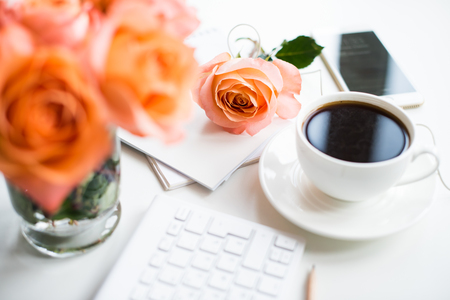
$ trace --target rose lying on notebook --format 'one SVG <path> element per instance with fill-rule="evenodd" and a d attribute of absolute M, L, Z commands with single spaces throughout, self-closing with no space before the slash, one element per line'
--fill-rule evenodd
<path fill-rule="evenodd" d="M 232 58 L 229 53 L 222 53 L 204 65 L 200 66 L 200 75 L 193 93 L 194 100 L 205 112 L 208 118 L 228 132 L 235 134 L 246 132 L 252 136 L 256 134 L 271 123 L 275 114 L 284 119 L 296 118 L 302 106 L 294 96 L 300 94 L 302 81 L 298 68 L 302 68 L 310 64 L 323 48 L 315 44 L 314 40 L 308 37 L 302 36 L 289 42 L 284 41 L 281 49 L 275 48 L 270 54 L 265 54 L 259 46 L 259 41 L 254 41 L 256 52 L 263 52 L 258 58 Z M 277 57 L 284 58 L 282 60 L 275 57 L 275 49 Z"/>
<path fill-rule="evenodd" d="M 252 136 L 270 124 L 275 114 L 284 119 L 295 118 L 302 106 L 293 95 L 300 93 L 302 80 L 298 69 L 293 65 L 278 59 L 271 62 L 266 61 L 260 58 L 240 58 L 232 59 L 229 53 L 222 53 L 209 62 L 200 67 L 201 76 L 193 93 L 194 99 L 205 112 L 207 117 L 230 133 L 239 134 L 245 131 Z"/>

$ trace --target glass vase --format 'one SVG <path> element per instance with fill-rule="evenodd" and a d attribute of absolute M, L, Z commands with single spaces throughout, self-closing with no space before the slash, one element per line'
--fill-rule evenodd
<path fill-rule="evenodd" d="M 104 162 L 99 169 L 94 170 L 76 187 L 67 196 L 57 213 L 51 216 L 46 216 L 44 212 L 37 206 L 20 190 L 6 180 L 7 185 L 12 204 L 15 210 L 21 218 L 21 228 L 23 236 L 33 247 L 42 253 L 54 257 L 68 257 L 84 253 L 103 243 L 115 230 L 119 222 L 121 214 L 121 209 L 118 196 L 120 179 L 120 140 L 115 134 L 113 152 Z"/>

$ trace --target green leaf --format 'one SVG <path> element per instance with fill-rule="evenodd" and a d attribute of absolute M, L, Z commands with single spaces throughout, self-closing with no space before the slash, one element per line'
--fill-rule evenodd
<path fill-rule="evenodd" d="M 295 39 L 290 41 L 283 41 L 282 48 L 274 55 L 279 59 L 281 59 L 294 65 L 299 69 L 304 68 L 311 64 L 316 56 L 320 55 L 323 48 L 322 46 L 316 44 L 315 40 L 309 37 L 305 36 L 300 36 Z"/>

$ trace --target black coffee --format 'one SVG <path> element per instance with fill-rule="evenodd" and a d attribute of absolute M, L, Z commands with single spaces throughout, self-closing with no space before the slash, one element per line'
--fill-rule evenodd
<path fill-rule="evenodd" d="M 324 106 L 320 108 L 310 116 L 305 122 L 303 128 L 307 138 L 312 145 L 321 151 L 333 157 L 343 160 L 353 162 L 377 162 L 387 160 L 395 157 L 399 155 L 409 147 L 409 136 L 405 127 L 395 116 L 377 107 L 350 101 L 342 101 L 337 103 Z"/>

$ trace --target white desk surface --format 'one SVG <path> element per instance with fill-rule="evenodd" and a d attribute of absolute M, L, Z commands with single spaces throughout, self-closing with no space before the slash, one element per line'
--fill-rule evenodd
<path fill-rule="evenodd" d="M 329 239 L 306 232 L 283 218 L 266 199 L 260 186 L 257 164 L 239 170 L 213 193 L 196 184 L 166 193 L 172 196 L 283 230 L 304 235 L 307 245 L 300 267 L 304 272 L 303 278 L 299 278 L 299 285 L 303 285 L 308 270 L 314 263 L 317 268 L 317 300 L 336 299 L 418 299 L 450 299 L 450 192 L 438 181 L 434 202 L 430 211 L 419 223 L 400 233 L 378 240 L 363 242 L 348 242 Z M 400 65 L 424 96 L 427 103 L 421 107 L 407 112 L 417 121 L 429 125 L 435 133 L 441 152 L 443 164 L 441 170 L 446 180 L 450 184 L 450 138 L 447 134 L 450 128 L 450 1 L 446 0 L 366 0 L 311 0 L 307 1 L 283 0 L 272 1 L 240 0 L 190 0 L 191 4 L 197 7 L 203 28 L 218 27 L 226 33 L 236 24 L 249 23 L 259 30 L 264 48 L 271 49 L 285 39 L 291 39 L 302 34 L 309 35 L 313 28 L 327 26 L 369 25 L 376 30 Z M 68 259 L 54 259 L 40 255 L 24 240 L 19 231 L 19 221 L 11 205 L 3 180 L 0 184 L 0 300 L 45 299 L 83 300 L 92 298 L 123 249 L 154 196 L 163 191 L 143 155 L 123 145 L 122 164 L 121 202 L 123 210 L 122 218 L 116 232 L 105 244 L 85 255 Z M 336 87 L 324 86 L 325 93 Z"/>

